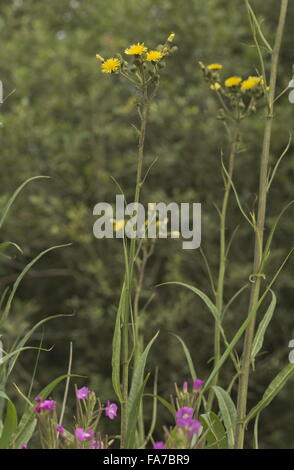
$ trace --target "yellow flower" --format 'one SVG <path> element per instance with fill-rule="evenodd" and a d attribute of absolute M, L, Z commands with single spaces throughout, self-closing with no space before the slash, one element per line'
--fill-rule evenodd
<path fill-rule="evenodd" d="M 224 67 L 220 64 L 218 63 L 214 63 L 207 66 L 209 67 L 206 67 L 210 70 L 219 70 L 223 68 Z"/>
<path fill-rule="evenodd" d="M 262 83 L 262 81 L 261 77 L 251 76 L 247 78 L 249 79 L 243 81 L 241 87 L 244 90 L 249 90 L 256 86 L 257 85 Z"/>
<path fill-rule="evenodd" d="M 118 220 L 120 221 L 116 221 L 114 224 L 114 231 L 117 232 L 123 228 L 125 224 L 125 221 L 123 220 Z"/>
<path fill-rule="evenodd" d="M 112 73 L 116 71 L 120 68 L 120 60 L 116 58 L 110 58 L 103 62 L 101 68 L 103 73 Z"/>
<path fill-rule="evenodd" d="M 216 83 L 211 84 L 210 88 L 213 90 L 217 91 L 218 90 L 222 87 L 221 86 L 218 82 L 214 82 Z"/>
<path fill-rule="evenodd" d="M 159 51 L 155 50 L 152 50 L 147 53 L 146 58 L 147 61 L 158 62 L 163 57 L 163 53 Z"/>
<path fill-rule="evenodd" d="M 225 82 L 225 86 L 228 87 L 238 86 L 242 81 L 242 78 L 237 76 L 231 76 L 233 77 L 229 77 Z"/>
<path fill-rule="evenodd" d="M 129 48 L 125 49 L 125 53 L 129 55 L 140 55 L 144 54 L 147 50 L 147 47 L 143 44 L 145 43 L 138 43 L 130 46 Z"/>
<path fill-rule="evenodd" d="M 173 41 L 175 37 L 175 33 L 171 33 L 168 38 L 167 41 L 169 42 L 173 42 Z"/>

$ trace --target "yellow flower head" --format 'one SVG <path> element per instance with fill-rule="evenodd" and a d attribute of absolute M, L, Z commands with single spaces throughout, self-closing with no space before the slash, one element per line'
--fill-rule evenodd
<path fill-rule="evenodd" d="M 220 70 L 224 67 L 220 64 L 218 63 L 214 63 L 207 66 L 208 70 Z"/>
<path fill-rule="evenodd" d="M 218 82 L 214 82 L 216 83 L 211 84 L 210 88 L 213 90 L 217 91 L 218 90 L 222 87 L 221 86 Z"/>
<path fill-rule="evenodd" d="M 225 86 L 228 87 L 232 87 L 237 86 L 242 82 L 242 78 L 238 76 L 231 76 L 233 77 L 229 77 L 225 82 Z"/>
<path fill-rule="evenodd" d="M 102 63 L 101 68 L 103 73 L 112 73 L 116 71 L 120 68 L 120 60 L 116 58 L 109 58 Z"/>
<path fill-rule="evenodd" d="M 242 90 L 249 90 L 253 88 L 257 85 L 262 83 L 262 78 L 260 77 L 255 76 L 251 76 L 247 78 L 249 79 L 243 81 L 241 86 Z"/>
<path fill-rule="evenodd" d="M 126 49 L 125 48 L 125 53 L 128 55 L 140 55 L 144 54 L 147 50 L 147 47 L 143 44 L 145 43 L 138 43 L 132 45 Z"/>
<path fill-rule="evenodd" d="M 175 37 L 175 33 L 171 33 L 168 38 L 167 41 L 169 42 L 173 42 L 173 41 Z"/>
<path fill-rule="evenodd" d="M 117 232 L 121 230 L 125 225 L 125 221 L 123 220 L 118 220 L 120 221 L 115 221 L 114 226 L 114 231 Z"/>
<path fill-rule="evenodd" d="M 146 59 L 147 61 L 156 62 L 157 62 L 163 58 L 163 53 L 159 51 L 155 50 L 149 50 L 151 51 L 147 52 Z"/>

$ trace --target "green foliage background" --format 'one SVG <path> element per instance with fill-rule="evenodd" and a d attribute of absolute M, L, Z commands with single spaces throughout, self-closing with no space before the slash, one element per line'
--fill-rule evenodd
<path fill-rule="evenodd" d="M 94 204 L 100 201 L 114 202 L 117 190 L 110 176 L 119 181 L 129 199 L 133 198 L 133 184 L 135 177 L 136 137 L 131 124 L 137 121 L 135 102 L 128 85 L 117 76 L 102 75 L 94 55 L 98 52 L 107 58 L 138 40 L 154 47 L 174 30 L 179 51 L 170 60 L 162 75 L 160 92 L 151 112 L 146 151 L 146 167 L 158 156 L 143 192 L 144 201 L 203 202 L 203 249 L 208 255 L 215 275 L 218 261 L 218 217 L 214 204 L 219 205 L 222 195 L 220 156 L 226 145 L 222 124 L 216 119 L 217 103 L 198 70 L 197 61 L 223 63 L 225 76 L 240 74 L 245 77 L 255 73 L 258 64 L 243 0 L 187 0 L 183 1 L 121 0 L 53 0 L 49 2 L 32 0 L 1 0 L 0 33 L 1 37 L 0 74 L 5 93 L 16 90 L 1 108 L 1 204 L 15 187 L 29 177 L 38 174 L 50 175 L 51 179 L 32 183 L 17 202 L 6 226 L 5 238 L 18 243 L 25 253 L 10 260 L 2 259 L 0 270 L 2 287 L 11 283 L 25 264 L 41 250 L 56 244 L 72 242 L 71 246 L 50 254 L 39 263 L 23 283 L 2 338 L 9 343 L 29 325 L 46 316 L 59 313 L 74 314 L 72 318 L 58 319 L 46 326 L 44 346 L 55 346 L 50 353 L 42 353 L 36 379 L 36 390 L 66 370 L 70 340 L 74 343 L 74 371 L 89 376 L 88 383 L 105 399 L 111 396 L 111 340 L 123 271 L 122 247 L 118 240 L 96 241 L 92 234 Z M 148 266 L 142 303 L 154 296 L 144 316 L 144 329 L 147 340 L 160 328 L 161 333 L 153 352 L 150 369 L 159 361 L 160 373 L 159 392 L 167 398 L 173 391 L 173 383 L 187 379 L 188 370 L 180 347 L 170 332 L 178 333 L 191 348 L 199 376 L 204 379 L 208 374 L 212 352 L 212 318 L 194 295 L 177 287 L 154 287 L 161 282 L 178 279 L 193 284 L 210 294 L 209 283 L 200 253 L 182 250 L 179 242 L 158 241 L 155 253 Z M 265 387 L 288 360 L 288 342 L 294 335 L 293 312 L 293 268 L 289 264 L 277 283 L 278 307 L 251 382 L 249 401 L 256 404 Z M 244 151 L 238 157 L 235 182 L 244 205 L 251 209 L 254 205 L 258 180 L 258 159 L 261 146 L 264 113 L 262 109 L 243 127 L 242 143 Z M 260 433 L 261 447 L 293 448 L 293 381 L 262 415 Z M 241 224 L 231 251 L 226 288 L 226 298 L 248 281 L 252 266 L 253 236 L 243 221 L 232 198 L 228 231 Z M 293 194 L 293 144 L 280 168 L 273 186 L 269 210 L 269 224 Z M 271 160 L 273 165 L 286 146 L 293 119 L 293 110 L 285 94 L 277 106 Z M 292 77 L 294 5 L 291 1 L 279 72 L 279 90 L 283 89 Z M 293 244 L 293 212 L 284 217 L 275 240 L 270 268 L 274 269 Z M 272 40 L 277 18 L 279 1 L 253 0 L 252 5 L 263 23 L 267 37 Z M 25 390 L 28 386 L 36 355 L 28 352 L 22 355 L 14 380 Z M 246 313 L 247 298 L 244 294 L 227 315 L 225 326 L 230 337 Z M 228 384 L 230 368 L 222 376 L 223 385 Z M 41 330 L 33 339 L 37 345 L 42 337 Z M 168 422 L 168 417 L 161 411 L 160 422 Z"/>

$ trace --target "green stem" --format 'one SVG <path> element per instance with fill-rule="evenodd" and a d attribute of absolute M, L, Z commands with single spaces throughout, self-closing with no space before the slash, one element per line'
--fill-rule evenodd
<path fill-rule="evenodd" d="M 268 100 L 268 112 L 266 118 L 260 164 L 259 196 L 257 220 L 255 234 L 255 244 L 253 268 L 253 273 L 257 275 L 251 288 L 248 315 L 256 305 L 259 299 L 262 278 L 259 273 L 263 255 L 263 244 L 267 197 L 268 168 L 269 164 L 270 149 L 272 132 L 273 114 L 276 84 L 278 69 L 278 63 L 288 5 L 288 0 L 281 0 L 280 14 L 279 19 L 271 62 L 270 85 Z M 251 362 L 251 354 L 255 328 L 255 316 L 253 316 L 247 327 L 244 341 L 240 380 L 239 382 L 237 412 L 238 414 L 238 422 L 236 432 L 235 447 L 241 450 L 244 446 L 245 430 L 244 420 L 246 416 L 248 390 Z"/>
<path fill-rule="evenodd" d="M 131 304 L 134 268 L 136 252 L 136 239 L 132 237 L 130 247 L 128 277 L 126 281 L 127 289 L 123 311 L 123 320 L 122 343 L 123 361 L 122 384 L 122 390 L 123 400 L 121 404 L 121 448 L 125 448 L 125 442 L 127 431 L 127 405 L 129 389 L 129 365 L 130 361 L 129 354 L 129 325 Z M 140 133 L 138 147 L 138 153 L 137 168 L 136 183 L 134 200 L 135 204 L 139 202 L 142 183 L 142 174 L 144 155 L 144 148 L 146 131 L 149 108 L 149 101 L 147 88 L 143 72 L 142 73 L 142 101 L 139 115 L 141 120 Z M 134 344 L 136 345 L 138 338 L 134 337 Z M 137 329 L 135 324 L 134 325 L 135 337 Z"/>
<path fill-rule="evenodd" d="M 221 320 L 223 309 L 223 301 L 224 281 L 227 261 L 226 248 L 226 223 L 229 198 L 232 186 L 231 183 L 233 175 L 236 154 L 237 154 L 239 146 L 240 124 L 240 120 L 237 119 L 233 130 L 230 144 L 229 165 L 228 170 L 229 178 L 226 179 L 225 185 L 225 189 L 220 217 L 220 242 L 219 265 L 219 271 L 216 292 L 216 306 L 219 318 L 219 323 Z M 220 325 L 216 321 L 214 335 L 214 367 L 218 364 L 221 354 L 221 336 Z M 211 410 L 214 398 L 214 393 L 211 389 L 208 399 L 208 410 Z M 213 385 L 217 385 L 218 381 L 219 373 L 217 373 L 213 381 Z"/>

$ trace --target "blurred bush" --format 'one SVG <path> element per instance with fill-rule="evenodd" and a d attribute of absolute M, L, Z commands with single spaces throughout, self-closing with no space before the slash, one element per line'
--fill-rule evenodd
<path fill-rule="evenodd" d="M 20 198 L 7 225 L 6 237 L 21 245 L 25 255 L 1 263 L 1 284 L 10 284 L 28 260 L 46 247 L 72 241 L 72 246 L 51 254 L 41 261 L 24 282 L 14 305 L 9 329 L 2 334 L 12 342 L 20 327 L 50 314 L 73 313 L 73 317 L 54 321 L 45 328 L 45 346 L 55 345 L 53 351 L 41 354 L 36 381 L 36 390 L 66 370 L 69 342 L 74 342 L 74 371 L 89 376 L 88 384 L 106 399 L 111 396 L 111 338 L 123 271 L 122 247 L 119 240 L 95 240 L 92 235 L 93 207 L 99 201 L 114 202 L 117 189 L 110 176 L 116 177 L 131 200 L 135 174 L 136 140 L 132 124 L 137 118 L 134 100 L 127 85 L 116 76 L 102 76 L 94 55 L 111 56 L 134 42 L 142 41 L 151 46 L 165 39 L 170 32 L 175 31 L 178 52 L 170 61 L 164 73 L 158 98 L 152 110 L 147 138 L 146 167 L 158 156 L 143 192 L 144 201 L 203 202 L 203 249 L 209 256 L 213 271 L 216 272 L 218 257 L 218 217 L 214 204 L 218 205 L 222 194 L 219 154 L 227 149 L 222 125 L 216 118 L 217 104 L 213 95 L 203 82 L 196 61 L 223 63 L 225 76 L 235 73 L 245 76 L 255 73 L 258 63 L 243 2 L 221 0 L 151 1 L 119 0 L 105 1 L 53 0 L 49 3 L 30 0 L 3 0 L 0 27 L 2 46 L 0 61 L 5 94 L 16 89 L 2 107 L 1 148 L 1 196 L 4 201 L 8 193 L 29 176 L 43 174 L 51 176 L 51 180 L 33 183 Z M 154 295 L 146 313 L 145 326 L 147 340 L 160 327 L 161 334 L 153 352 L 153 365 L 160 358 L 160 393 L 168 397 L 173 390 L 173 382 L 181 382 L 187 378 L 188 370 L 180 347 L 169 333 L 173 331 L 183 337 L 193 352 L 199 376 L 206 379 L 212 352 L 212 321 L 200 301 L 187 291 L 166 287 L 154 288 L 160 281 L 183 280 L 210 292 L 209 283 L 200 253 L 183 251 L 179 242 L 159 241 L 147 271 L 142 303 Z M 250 401 L 256 402 L 273 376 L 288 360 L 288 342 L 294 335 L 291 309 L 293 304 L 293 273 L 289 266 L 278 281 L 278 308 L 250 387 Z M 261 108 L 243 131 L 243 151 L 238 158 L 235 182 L 244 205 L 251 209 L 255 202 L 264 113 Z M 291 387 L 290 383 L 261 418 L 261 447 L 293 447 Z M 229 231 L 241 224 L 231 251 L 226 290 L 227 297 L 246 282 L 251 271 L 253 239 L 232 199 Z M 278 172 L 269 209 L 269 223 L 291 197 L 294 165 L 292 145 Z M 285 94 L 279 103 L 272 147 L 272 164 L 276 161 L 286 145 L 293 110 Z M 291 79 L 293 53 L 288 47 L 294 22 L 294 6 L 291 2 L 280 68 L 279 89 L 283 89 Z M 271 266 L 273 271 L 281 256 L 290 250 L 293 237 L 293 222 L 289 213 L 282 222 L 275 242 Z M 276 24 L 278 10 L 276 1 L 253 0 L 253 5 L 270 41 Z M 28 385 L 34 365 L 35 354 L 23 353 L 15 379 L 23 389 Z M 247 299 L 245 295 L 227 316 L 226 327 L 230 337 L 245 316 Z M 229 367 L 222 379 L 225 386 L 230 371 Z M 38 344 L 42 335 L 41 331 L 34 338 Z M 162 411 L 161 421 L 168 419 Z"/>

